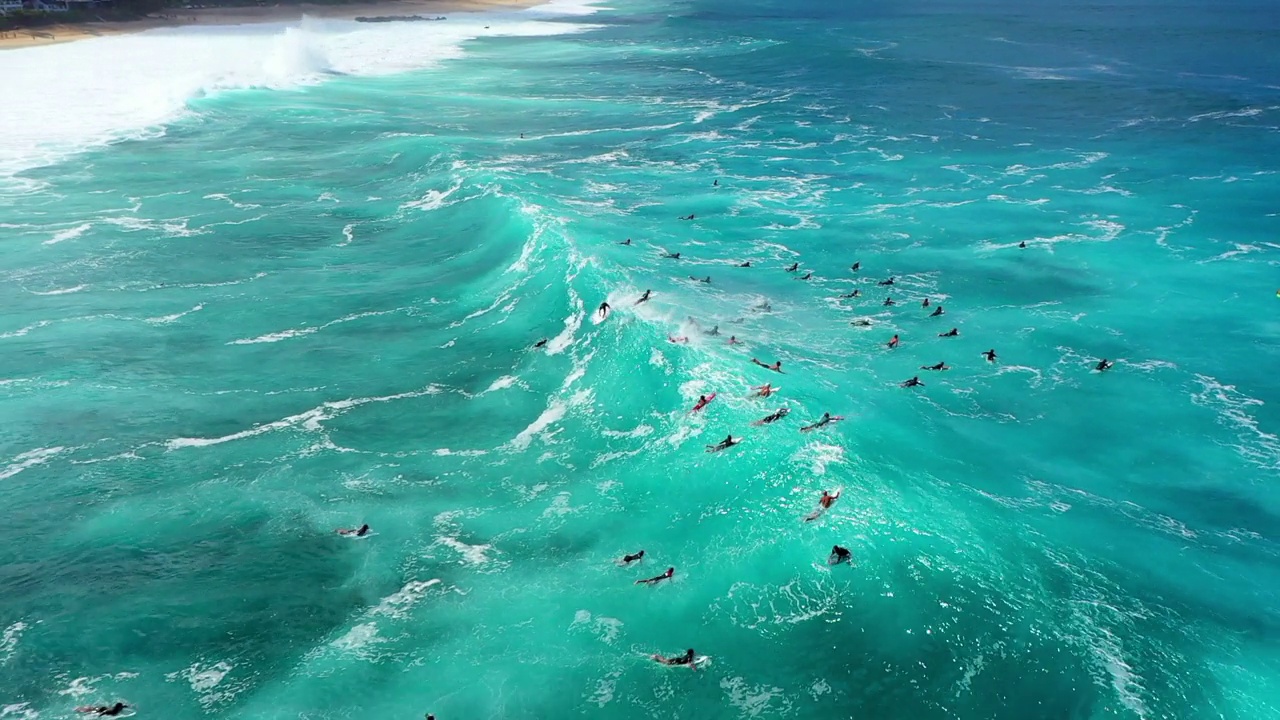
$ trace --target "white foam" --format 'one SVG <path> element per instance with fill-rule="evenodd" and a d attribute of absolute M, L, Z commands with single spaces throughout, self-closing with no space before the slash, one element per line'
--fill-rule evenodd
<path fill-rule="evenodd" d="M 22 453 L 13 458 L 12 462 L 0 473 L 0 480 L 4 480 L 14 476 L 32 467 L 43 464 L 64 451 L 65 447 L 53 447 L 51 448 L 41 448 Z"/>
<path fill-rule="evenodd" d="M 481 393 L 482 395 L 487 393 L 512 387 L 519 380 L 515 376 L 507 375 L 495 380 L 486 390 Z"/>
<path fill-rule="evenodd" d="M 0 666 L 10 660 L 15 652 L 21 638 L 22 633 L 29 627 L 25 622 L 18 621 L 6 628 L 0 638 Z"/>
<path fill-rule="evenodd" d="M 513 447 L 519 450 L 526 450 L 531 443 L 533 438 L 554 423 L 563 418 L 567 409 L 567 404 L 559 400 L 552 400 L 546 409 L 528 426 L 517 435 L 510 443 Z"/>
<path fill-rule="evenodd" d="M 176 28 L 94 38 L 63 44 L 6 50 L 0 57 L 0 98 L 21 98 L 22 102 L 5 102 L 5 131 L 0 137 L 0 178 L 56 161 L 78 151 L 117 140 L 161 135 L 163 126 L 187 115 L 189 100 L 228 90 L 249 88 L 290 89 L 317 83 L 334 75 L 361 76 L 384 75 L 427 68 L 461 56 L 463 43 L 481 36 L 537 36 L 584 32 L 594 27 L 586 24 L 549 22 L 555 16 L 588 14 L 595 9 L 580 3 L 554 3 L 532 13 L 453 15 L 448 23 L 395 23 L 373 24 L 305 19 L 298 23 Z"/>
<path fill-rule="evenodd" d="M 54 296 L 74 293 L 85 289 L 87 285 L 82 284 L 72 287 L 46 291 L 29 291 L 31 294 L 43 296 Z"/>
<path fill-rule="evenodd" d="M 204 308 L 204 304 L 202 303 L 194 306 L 189 310 L 169 315 L 151 318 L 147 318 L 145 322 L 153 324 L 167 324 L 175 321 L 189 314 L 200 311 Z"/>
<path fill-rule="evenodd" d="M 49 239 L 43 242 L 44 245 L 53 245 L 68 240 L 74 239 L 81 236 L 92 227 L 92 223 L 84 223 L 75 227 L 63 230 L 58 232 Z"/>

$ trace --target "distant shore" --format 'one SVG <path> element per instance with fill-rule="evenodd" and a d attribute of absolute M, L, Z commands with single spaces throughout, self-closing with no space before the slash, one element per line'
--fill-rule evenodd
<path fill-rule="evenodd" d="M 357 17 L 421 16 L 435 18 L 453 12 L 479 12 L 520 9 L 541 5 L 544 0 L 372 0 L 365 3 L 357 0 L 343 4 L 306 4 L 188 9 L 172 8 L 163 13 L 135 20 L 62 24 L 0 32 L 0 50 L 38 46 L 162 28 L 192 26 L 223 26 L 268 23 L 286 23 L 309 17 L 352 20 Z"/>

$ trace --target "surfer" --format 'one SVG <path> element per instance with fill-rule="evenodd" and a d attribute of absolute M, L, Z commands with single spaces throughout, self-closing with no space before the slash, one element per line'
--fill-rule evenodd
<path fill-rule="evenodd" d="M 598 313 L 602 319 L 607 318 L 609 312 L 611 308 L 607 301 L 606 302 L 602 302 L 598 308 Z"/>
<path fill-rule="evenodd" d="M 986 358 L 988 362 L 996 363 L 997 357 L 996 353 L 993 348 L 988 350 L 981 354 Z"/>
<path fill-rule="evenodd" d="M 684 655 L 667 658 L 659 654 L 655 654 L 650 657 L 659 663 L 670 666 L 685 665 L 696 671 L 695 652 L 691 647 Z"/>
<path fill-rule="evenodd" d="M 882 304 L 885 306 L 893 306 L 897 304 L 891 297 L 887 297 Z"/>
<path fill-rule="evenodd" d="M 753 306 L 753 310 L 764 312 L 771 312 L 772 308 L 770 302 L 765 301 L 755 306 Z"/>
<path fill-rule="evenodd" d="M 938 364 L 927 366 L 920 366 L 921 370 L 939 371 L 943 371 L 951 369 L 943 362 L 936 363 Z"/>
<path fill-rule="evenodd" d="M 930 305 L 930 301 L 927 297 L 923 299 L 922 304 L 922 308 L 928 308 Z"/>
<path fill-rule="evenodd" d="M 680 220 L 691 221 L 695 219 L 695 214 L 692 213 L 687 216 L 683 216 L 679 218 Z"/>
<path fill-rule="evenodd" d="M 839 297 L 846 299 L 857 298 L 861 296 L 860 290 L 856 289 Z"/>
<path fill-rule="evenodd" d="M 625 565 L 643 559 L 645 552 L 643 549 L 636 553 L 625 555 L 621 562 Z"/>
<path fill-rule="evenodd" d="M 533 345 L 535 349 L 544 347 L 548 344 L 549 340 L 546 338 L 542 338 Z"/>
<path fill-rule="evenodd" d="M 718 179 L 714 179 L 713 182 L 713 187 L 718 187 Z"/>
<path fill-rule="evenodd" d="M 650 298 L 651 294 L 651 290 L 646 290 L 643 294 L 634 304 L 637 305 L 647 302 Z"/>
<path fill-rule="evenodd" d="M 849 550 L 838 545 L 834 545 L 828 559 L 829 565 L 837 565 L 851 561 L 851 554 Z"/>
<path fill-rule="evenodd" d="M 945 310 L 944 310 L 943 306 L 939 305 L 935 309 L 930 315 L 930 317 L 937 317 L 945 314 Z"/>
<path fill-rule="evenodd" d="M 899 384 L 900 386 L 905 388 L 914 387 L 922 387 L 925 385 L 919 380 L 918 376 L 913 376 L 912 378 Z"/>
<path fill-rule="evenodd" d="M 687 344 L 689 341 L 689 337 L 685 336 L 674 337 L 670 335 L 668 337 L 669 342 L 679 344 Z"/>
<path fill-rule="evenodd" d="M 364 524 L 358 529 L 351 529 L 343 528 L 336 531 L 339 535 L 362 537 L 368 534 L 370 527 L 368 524 Z"/>
<path fill-rule="evenodd" d="M 856 272 L 860 270 L 860 261 L 856 261 L 851 267 L 852 272 Z"/>
<path fill-rule="evenodd" d="M 706 452 L 718 452 L 740 443 L 742 440 L 735 440 L 730 434 L 726 439 L 715 445 L 707 445 L 706 448 L 707 448 Z"/>
<path fill-rule="evenodd" d="M 1028 246 L 1027 245 L 1025 241 L 1021 241 L 1018 246 L 1019 248 L 1024 249 Z"/>
<path fill-rule="evenodd" d="M 753 396 L 765 398 L 770 396 L 777 390 L 770 385 L 772 384 L 767 384 L 754 388 Z"/>
<path fill-rule="evenodd" d="M 728 341 L 728 345 L 739 345 L 744 343 L 736 339 L 736 336 L 731 336 Z"/>
<path fill-rule="evenodd" d="M 801 428 L 800 432 L 807 432 L 821 428 L 831 423 L 845 419 L 841 416 L 834 416 L 824 412 L 822 418 L 818 421 L 810 425 Z"/>
<path fill-rule="evenodd" d="M 748 268 L 752 267 L 750 261 L 746 261 L 737 265 L 736 267 L 743 268 Z"/>
<path fill-rule="evenodd" d="M 1114 363 L 1109 361 L 1108 359 L 1104 358 L 1095 366 L 1095 370 L 1100 372 L 1105 371 L 1113 367 Z"/>
<path fill-rule="evenodd" d="M 798 271 L 799 263 L 797 262 L 786 268 L 786 272 L 793 272 Z"/>
<path fill-rule="evenodd" d="M 699 399 L 691 411 L 696 413 L 705 407 L 714 399 L 716 394 L 712 393 L 710 396 L 704 395 L 700 395 Z"/>
<path fill-rule="evenodd" d="M 798 278 L 798 279 L 802 280 L 806 280 L 806 281 L 811 279 L 813 274 L 812 271 L 808 271 L 805 275 Z"/>
<path fill-rule="evenodd" d="M 693 276 L 689 276 L 689 279 L 698 282 L 709 284 L 712 282 L 709 276 L 707 276 L 703 279 L 700 279 Z"/>
<path fill-rule="evenodd" d="M 755 358 L 751 358 L 751 362 L 766 369 L 781 373 L 783 372 L 781 368 L 781 361 L 776 361 L 773 365 L 769 365 L 762 362 Z"/>
<path fill-rule="evenodd" d="M 809 515 L 804 518 L 804 522 L 811 522 L 819 517 L 828 509 L 833 505 L 840 496 L 840 491 L 838 490 L 833 494 L 828 491 L 824 490 L 819 501 L 819 507 Z"/>
<path fill-rule="evenodd" d="M 112 706 L 83 706 L 75 708 L 77 712 L 95 714 L 99 716 L 117 716 L 121 714 L 124 709 L 130 707 L 122 702 L 117 702 Z"/>
<path fill-rule="evenodd" d="M 661 257 L 668 259 L 681 259 L 681 253 L 678 252 L 674 253 L 664 253 Z"/>
<path fill-rule="evenodd" d="M 869 327 L 873 324 L 871 320 L 864 318 L 851 321 L 851 325 L 862 327 Z"/>
<path fill-rule="evenodd" d="M 670 579 L 673 577 L 674 571 L 674 567 L 670 567 L 662 574 L 649 579 L 637 580 L 634 584 L 656 584 L 662 581 Z"/>
<path fill-rule="evenodd" d="M 772 423 L 786 416 L 789 412 L 789 408 L 784 407 L 771 414 L 763 418 L 752 423 L 754 426 L 758 426 Z"/>
<path fill-rule="evenodd" d="M 630 238 L 628 238 L 624 241 L 620 241 L 618 244 L 626 246 L 631 246 L 632 242 Z"/>
<path fill-rule="evenodd" d="M 945 333 L 940 333 L 937 337 L 958 337 L 959 333 L 957 328 L 953 328 Z"/>
<path fill-rule="evenodd" d="M 878 285 L 883 286 L 890 286 L 894 285 L 895 281 L 895 277 L 892 276 L 886 280 L 878 282 Z"/>
<path fill-rule="evenodd" d="M 899 335 L 895 334 L 887 344 L 888 348 L 893 349 L 898 347 L 900 341 L 899 339 Z"/>
<path fill-rule="evenodd" d="M 733 319 L 729 320 L 728 323 L 733 324 L 741 324 L 745 322 L 745 318 L 740 317 Z"/>
<path fill-rule="evenodd" d="M 712 329 L 708 331 L 704 331 L 704 334 L 710 336 L 719 336 L 720 334 L 718 329 L 718 325 L 714 325 Z"/>

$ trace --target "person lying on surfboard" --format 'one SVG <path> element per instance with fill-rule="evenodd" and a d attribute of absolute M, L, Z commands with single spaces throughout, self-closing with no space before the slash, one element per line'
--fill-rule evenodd
<path fill-rule="evenodd" d="M 782 373 L 781 365 L 781 361 L 776 361 L 773 365 L 769 365 L 752 357 L 751 362 L 759 366 L 776 372 Z"/>
<path fill-rule="evenodd" d="M 715 445 L 707 445 L 706 448 L 707 448 L 706 452 L 718 452 L 740 443 L 742 440 L 735 440 L 730 434 L 726 439 Z"/>
<path fill-rule="evenodd" d="M 786 416 L 789 412 L 789 408 L 784 407 L 771 414 L 763 418 L 752 423 L 753 426 L 758 426 L 772 423 Z"/>
<path fill-rule="evenodd" d="M 833 422 L 837 422 L 844 419 L 843 416 L 833 416 L 825 412 L 820 420 L 810 425 L 801 428 L 801 432 L 806 432 L 821 428 Z"/>
<path fill-rule="evenodd" d="M 824 490 L 819 501 L 819 507 L 809 515 L 805 517 L 805 522 L 809 522 L 814 520 L 821 516 L 824 512 L 832 506 L 840 496 L 841 492 L 839 489 L 833 494 L 828 491 Z"/>
<path fill-rule="evenodd" d="M 643 549 L 636 553 L 625 555 L 621 562 L 625 565 L 643 559 L 645 552 Z"/>
<path fill-rule="evenodd" d="M 364 524 L 358 529 L 349 529 L 343 528 L 336 531 L 338 534 L 346 536 L 355 536 L 362 537 L 368 534 L 370 527 L 368 524 Z"/>
<path fill-rule="evenodd" d="M 779 389 L 771 386 L 771 384 L 766 384 L 761 386 L 754 388 L 753 396 L 766 398 Z"/>
<path fill-rule="evenodd" d="M 695 654 L 694 650 L 690 647 L 684 655 L 667 658 L 659 654 L 655 654 L 650 657 L 658 663 L 671 666 L 680 665 L 686 665 L 696 671 Z"/>
<path fill-rule="evenodd" d="M 674 567 L 669 567 L 665 573 L 648 579 L 637 580 L 634 584 L 645 584 L 652 585 L 672 578 L 674 573 Z"/>
<path fill-rule="evenodd" d="M 679 344 L 686 344 L 689 342 L 689 338 L 686 336 L 681 336 L 677 337 L 669 335 L 668 338 L 669 342 Z"/>
<path fill-rule="evenodd" d="M 713 393 L 709 395 L 700 395 L 699 399 L 695 406 L 693 407 L 692 412 L 697 412 L 706 407 L 709 403 L 715 399 L 717 393 Z"/>
<path fill-rule="evenodd" d="M 122 702 L 116 702 L 113 706 L 109 707 L 105 706 L 85 706 L 77 707 L 76 711 L 82 713 L 91 713 L 100 716 L 119 716 L 124 709 L 130 707 Z"/>

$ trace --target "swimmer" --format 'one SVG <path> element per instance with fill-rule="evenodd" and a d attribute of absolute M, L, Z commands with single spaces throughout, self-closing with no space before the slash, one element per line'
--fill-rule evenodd
<path fill-rule="evenodd" d="M 662 581 L 670 579 L 673 577 L 674 571 L 674 567 L 669 567 L 665 573 L 652 578 L 635 581 L 635 584 L 656 584 Z"/>
<path fill-rule="evenodd" d="M 797 262 L 786 268 L 786 272 L 793 272 L 798 271 L 799 263 Z"/>
<path fill-rule="evenodd" d="M 856 261 L 851 267 L 852 272 L 856 272 L 860 270 L 860 261 Z"/>
<path fill-rule="evenodd" d="M 714 179 L 716 180 L 713 180 L 713 187 L 718 187 L 718 179 Z"/>
<path fill-rule="evenodd" d="M 689 341 L 689 337 L 685 336 L 674 337 L 670 335 L 668 337 L 669 342 L 677 344 L 687 344 Z"/>
<path fill-rule="evenodd" d="M 810 425 L 801 428 L 800 432 L 807 432 L 821 428 L 831 423 L 840 421 L 844 419 L 842 416 L 833 416 L 828 413 L 824 413 L 822 418 L 818 421 Z"/>
<path fill-rule="evenodd" d="M 698 282 L 709 284 L 711 283 L 711 278 L 708 276 L 702 279 L 697 278 L 693 276 L 689 276 L 689 279 Z"/>
<path fill-rule="evenodd" d="M 621 562 L 625 565 L 643 559 L 645 552 L 643 549 L 636 553 L 625 555 Z"/>
<path fill-rule="evenodd" d="M 821 516 L 825 511 L 831 507 L 840 496 L 840 491 L 838 490 L 833 494 L 828 491 L 824 490 L 819 501 L 819 507 L 814 511 L 804 518 L 804 522 L 811 522 Z"/>
<path fill-rule="evenodd" d="M 678 252 L 674 253 L 664 253 L 661 257 L 668 259 L 681 259 L 681 253 Z"/>
<path fill-rule="evenodd" d="M 781 361 L 776 361 L 773 365 L 769 365 L 760 361 L 753 357 L 750 362 L 764 368 L 775 372 L 782 373 L 781 365 Z"/>
<path fill-rule="evenodd" d="M 890 286 L 894 285 L 895 281 L 895 277 L 892 276 L 886 280 L 878 282 L 878 285 L 883 286 Z"/>
<path fill-rule="evenodd" d="M 358 529 L 338 529 L 336 532 L 341 535 L 362 537 L 368 534 L 370 527 L 368 524 L 364 524 Z"/>
<path fill-rule="evenodd" d="M 650 298 L 651 294 L 651 290 L 646 290 L 643 294 L 634 304 L 637 305 L 647 302 Z"/>
<path fill-rule="evenodd" d="M 856 289 L 839 297 L 846 299 L 857 298 L 861 296 L 860 290 Z"/>
<path fill-rule="evenodd" d="M 691 214 L 687 216 L 683 216 L 678 219 L 682 220 L 691 221 L 695 219 L 695 215 L 691 213 Z"/>
<path fill-rule="evenodd" d="M 811 279 L 813 274 L 811 270 L 810 272 L 808 272 L 803 276 L 802 276 L 797 279 L 804 280 L 809 280 Z"/>
<path fill-rule="evenodd" d="M 912 387 L 922 387 L 925 385 L 919 380 L 918 376 L 913 376 L 912 378 L 899 384 L 900 386 L 905 388 Z"/>
<path fill-rule="evenodd" d="M 982 354 L 988 361 L 993 363 L 997 361 L 997 357 L 996 353 L 993 348 L 988 350 L 982 353 Z"/>
<path fill-rule="evenodd" d="M 829 565 L 837 565 L 851 561 L 851 554 L 849 550 L 838 545 L 834 545 L 828 559 Z"/>
<path fill-rule="evenodd" d="M 130 707 L 126 704 L 122 702 L 117 702 L 112 706 L 85 706 L 77 707 L 76 711 L 82 713 L 91 713 L 100 716 L 117 716 L 121 714 L 124 709 Z"/>
<path fill-rule="evenodd" d="M 856 319 L 858 320 L 851 321 L 851 325 L 862 327 L 871 327 L 873 323 L 868 319 Z"/>
<path fill-rule="evenodd" d="M 692 670 L 696 671 L 695 652 L 691 647 L 684 655 L 667 658 L 659 654 L 655 654 L 650 657 L 658 663 L 671 666 L 680 665 L 688 665 Z"/>
<path fill-rule="evenodd" d="M 752 267 L 750 261 L 746 261 L 736 265 L 736 267 L 743 268 L 748 268 Z"/>
<path fill-rule="evenodd" d="M 1027 248 L 1027 245 L 1025 241 L 1023 241 L 1019 243 L 1018 247 L 1022 249 L 1023 249 Z"/>
<path fill-rule="evenodd" d="M 1113 367 L 1114 363 L 1109 361 L 1105 357 L 1095 366 L 1095 370 L 1100 372 L 1105 371 Z"/>
<path fill-rule="evenodd" d="M 772 395 L 777 390 L 770 385 L 769 383 L 761 386 L 754 388 L 753 396 L 758 397 L 766 398 Z"/>
<path fill-rule="evenodd" d="M 895 334 L 887 344 L 887 346 L 891 349 L 897 348 L 900 342 L 899 335 Z"/>
<path fill-rule="evenodd" d="M 714 394 L 710 397 L 701 394 L 698 401 L 692 409 L 693 412 L 697 412 L 706 407 L 714 398 Z"/>
<path fill-rule="evenodd" d="M 897 304 L 891 297 L 887 297 L 882 304 L 885 306 L 893 306 Z"/>
<path fill-rule="evenodd" d="M 758 426 L 770 424 L 785 417 L 789 412 L 789 408 L 784 407 L 771 414 L 763 418 L 752 423 L 753 426 Z"/>
<path fill-rule="evenodd" d="M 928 308 L 930 305 L 930 301 L 927 297 L 923 299 L 922 304 L 922 308 Z"/>
<path fill-rule="evenodd" d="M 950 367 L 943 362 L 936 363 L 938 364 L 927 366 L 920 366 L 920 370 L 941 371 L 950 370 Z"/>
<path fill-rule="evenodd" d="M 744 343 L 736 339 L 736 336 L 731 336 L 728 341 L 728 345 L 739 345 Z"/>
<path fill-rule="evenodd" d="M 754 310 L 761 312 L 771 312 L 772 310 L 771 304 L 766 301 L 753 307 L 753 311 Z"/>
<path fill-rule="evenodd" d="M 957 328 L 953 328 L 945 333 L 940 333 L 937 337 L 958 337 L 959 333 Z"/>
<path fill-rule="evenodd" d="M 624 241 L 620 241 L 618 244 L 626 246 L 631 246 L 632 242 L 630 238 L 628 238 Z"/>
<path fill-rule="evenodd" d="M 535 349 L 544 347 L 548 344 L 549 340 L 546 338 L 542 338 L 533 345 Z"/>
<path fill-rule="evenodd" d="M 945 310 L 944 310 L 943 306 L 939 305 L 935 309 L 930 315 L 930 317 L 937 317 L 945 314 Z"/>
<path fill-rule="evenodd" d="M 597 313 L 603 318 L 607 318 L 611 308 L 607 302 L 602 302 L 598 308 Z"/>
<path fill-rule="evenodd" d="M 718 325 L 712 327 L 712 329 L 708 331 L 704 331 L 704 334 L 710 336 L 719 336 L 720 334 L 718 327 Z"/>
<path fill-rule="evenodd" d="M 742 440 L 735 440 L 730 434 L 726 439 L 715 445 L 707 445 L 706 448 L 707 448 L 706 452 L 718 452 L 740 443 Z"/>

